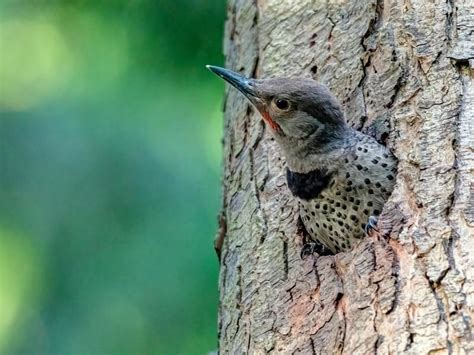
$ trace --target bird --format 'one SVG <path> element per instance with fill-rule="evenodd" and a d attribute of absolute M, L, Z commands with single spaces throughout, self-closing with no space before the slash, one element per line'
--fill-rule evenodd
<path fill-rule="evenodd" d="M 303 246 L 301 256 L 313 253 L 321 255 L 331 255 L 348 251 L 372 229 L 376 229 L 377 219 L 394 188 L 397 170 L 397 159 L 388 148 L 381 144 L 373 137 L 363 133 L 349 126 L 339 102 L 327 87 L 313 79 L 301 77 L 283 77 L 260 79 L 249 78 L 225 68 L 210 65 L 206 67 L 241 92 L 260 113 L 286 160 L 286 178 L 288 187 L 291 193 L 298 202 L 300 218 L 311 240 Z"/>

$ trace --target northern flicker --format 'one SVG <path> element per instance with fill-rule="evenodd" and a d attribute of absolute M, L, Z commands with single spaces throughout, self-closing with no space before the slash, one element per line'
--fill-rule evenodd
<path fill-rule="evenodd" d="M 207 66 L 209 70 L 216 74 L 243 93 L 259 112 L 270 129 L 286 160 L 287 169 L 286 174 L 288 186 L 292 194 L 298 201 L 301 219 L 308 233 L 316 246 L 316 251 L 321 254 L 330 254 L 349 250 L 353 244 L 364 236 L 368 228 L 375 228 L 377 218 L 393 189 L 395 180 L 397 161 L 388 149 L 373 138 L 348 126 L 340 105 L 337 100 L 325 86 L 311 79 L 297 78 L 251 79 L 229 70 L 213 66 Z"/>

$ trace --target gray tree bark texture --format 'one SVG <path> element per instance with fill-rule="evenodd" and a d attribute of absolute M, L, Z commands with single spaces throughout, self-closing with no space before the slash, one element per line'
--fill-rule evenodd
<path fill-rule="evenodd" d="M 352 251 L 332 256 L 299 258 L 303 240 L 299 227 L 297 206 L 286 185 L 284 158 L 258 114 L 236 89 L 227 89 L 225 100 L 223 202 L 222 248 L 220 273 L 219 350 L 221 354 L 450 354 L 474 353 L 472 334 L 474 302 L 474 0 L 326 0 L 229 0 L 225 37 L 226 67 L 253 77 L 290 76 L 311 77 L 327 85 L 342 103 L 349 123 L 360 130 L 374 136 L 392 150 L 400 162 L 395 189 L 379 220 L 379 231 L 361 241 Z"/>

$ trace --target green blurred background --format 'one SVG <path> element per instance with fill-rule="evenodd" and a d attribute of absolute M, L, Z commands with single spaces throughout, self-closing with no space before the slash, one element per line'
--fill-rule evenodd
<path fill-rule="evenodd" d="M 216 349 L 217 274 L 218 266 L 212 244 L 220 201 L 219 195 L 222 82 L 206 71 L 204 64 L 222 64 L 222 36 L 225 14 L 225 0 L 48 0 L 0 0 L 0 354 L 203 354 Z"/>

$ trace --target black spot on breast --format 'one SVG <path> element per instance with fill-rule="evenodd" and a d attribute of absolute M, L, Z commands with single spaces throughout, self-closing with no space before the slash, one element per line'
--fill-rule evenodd
<path fill-rule="evenodd" d="M 319 196 L 321 192 L 329 186 L 331 179 L 332 175 L 327 172 L 323 170 L 317 169 L 305 174 L 293 172 L 287 168 L 287 180 L 288 186 L 293 195 L 300 198 L 304 200 L 309 200 Z"/>

